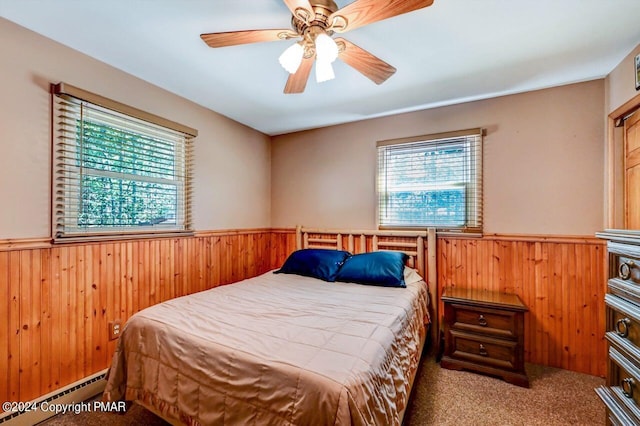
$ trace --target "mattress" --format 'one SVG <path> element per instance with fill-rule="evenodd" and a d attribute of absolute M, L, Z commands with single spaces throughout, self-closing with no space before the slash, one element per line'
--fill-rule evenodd
<path fill-rule="evenodd" d="M 192 425 L 315 425 L 399 425 L 409 394 L 411 380 L 417 368 L 428 319 L 428 293 L 425 281 L 409 283 L 407 288 L 390 288 L 348 283 L 329 283 L 313 278 L 269 272 L 255 278 L 170 300 L 143 310 L 131 317 L 124 327 L 108 374 L 108 381 L 103 397 L 106 401 L 137 400 L 169 420 Z"/>

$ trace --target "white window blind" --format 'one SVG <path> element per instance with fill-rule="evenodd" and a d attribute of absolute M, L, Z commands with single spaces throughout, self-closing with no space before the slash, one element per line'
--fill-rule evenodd
<path fill-rule="evenodd" d="M 192 135 L 104 107 L 54 90 L 54 133 L 53 223 L 54 241 L 60 242 L 91 238 L 118 238 L 135 237 L 144 234 L 169 234 L 190 232 L 191 224 L 190 196 L 191 192 Z"/>
<path fill-rule="evenodd" d="M 441 230 L 451 230 L 477 232 L 482 231 L 482 128 L 463 131 L 424 136 L 400 140 L 383 141 L 378 143 L 378 170 L 377 175 L 378 197 L 378 216 L 379 226 L 383 228 L 406 227 L 435 227 Z"/>

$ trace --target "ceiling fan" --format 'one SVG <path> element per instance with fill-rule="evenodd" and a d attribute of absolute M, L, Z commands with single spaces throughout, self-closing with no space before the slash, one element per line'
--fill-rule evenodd
<path fill-rule="evenodd" d="M 341 37 L 335 38 L 330 37 L 335 33 L 342 33 L 375 22 L 430 6 L 434 0 L 357 0 L 339 10 L 334 0 L 283 0 L 292 14 L 292 29 L 249 30 L 201 34 L 202 41 L 214 48 L 268 41 L 287 40 L 297 38 L 302 38 L 284 51 L 279 60 L 281 64 L 290 74 L 284 89 L 285 94 L 300 93 L 304 91 L 314 60 L 316 63 L 316 81 L 321 82 L 334 78 L 332 63 L 339 58 L 377 84 L 382 83 L 397 71 L 394 67 L 354 44 Z"/>

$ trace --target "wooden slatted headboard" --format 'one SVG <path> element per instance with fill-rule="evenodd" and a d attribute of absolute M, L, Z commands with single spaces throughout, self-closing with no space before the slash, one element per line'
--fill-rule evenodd
<path fill-rule="evenodd" d="M 380 250 L 405 252 L 409 257 L 408 265 L 417 270 L 427 283 L 429 288 L 432 343 L 437 346 L 438 342 L 438 307 L 436 257 L 436 233 L 434 227 L 424 231 L 358 230 L 337 230 L 296 227 L 296 229 L 296 243 L 297 249 L 310 248 L 322 248 L 342 250 L 346 250 L 354 254 L 370 252 Z"/>

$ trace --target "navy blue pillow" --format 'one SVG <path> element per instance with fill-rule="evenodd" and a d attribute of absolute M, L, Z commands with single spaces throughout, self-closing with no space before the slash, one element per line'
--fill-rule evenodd
<path fill-rule="evenodd" d="M 405 263 L 408 257 L 405 253 L 397 252 L 379 251 L 354 255 L 347 258 L 337 274 L 336 281 L 349 282 L 390 287 L 406 287 L 404 279 L 404 269 Z"/>
<path fill-rule="evenodd" d="M 294 252 L 289 256 L 283 265 L 276 273 L 281 273 L 294 274 L 312 277 L 331 282 L 335 281 L 336 274 L 346 259 L 350 256 L 350 252 L 337 250 L 323 249 L 303 249 Z"/>

